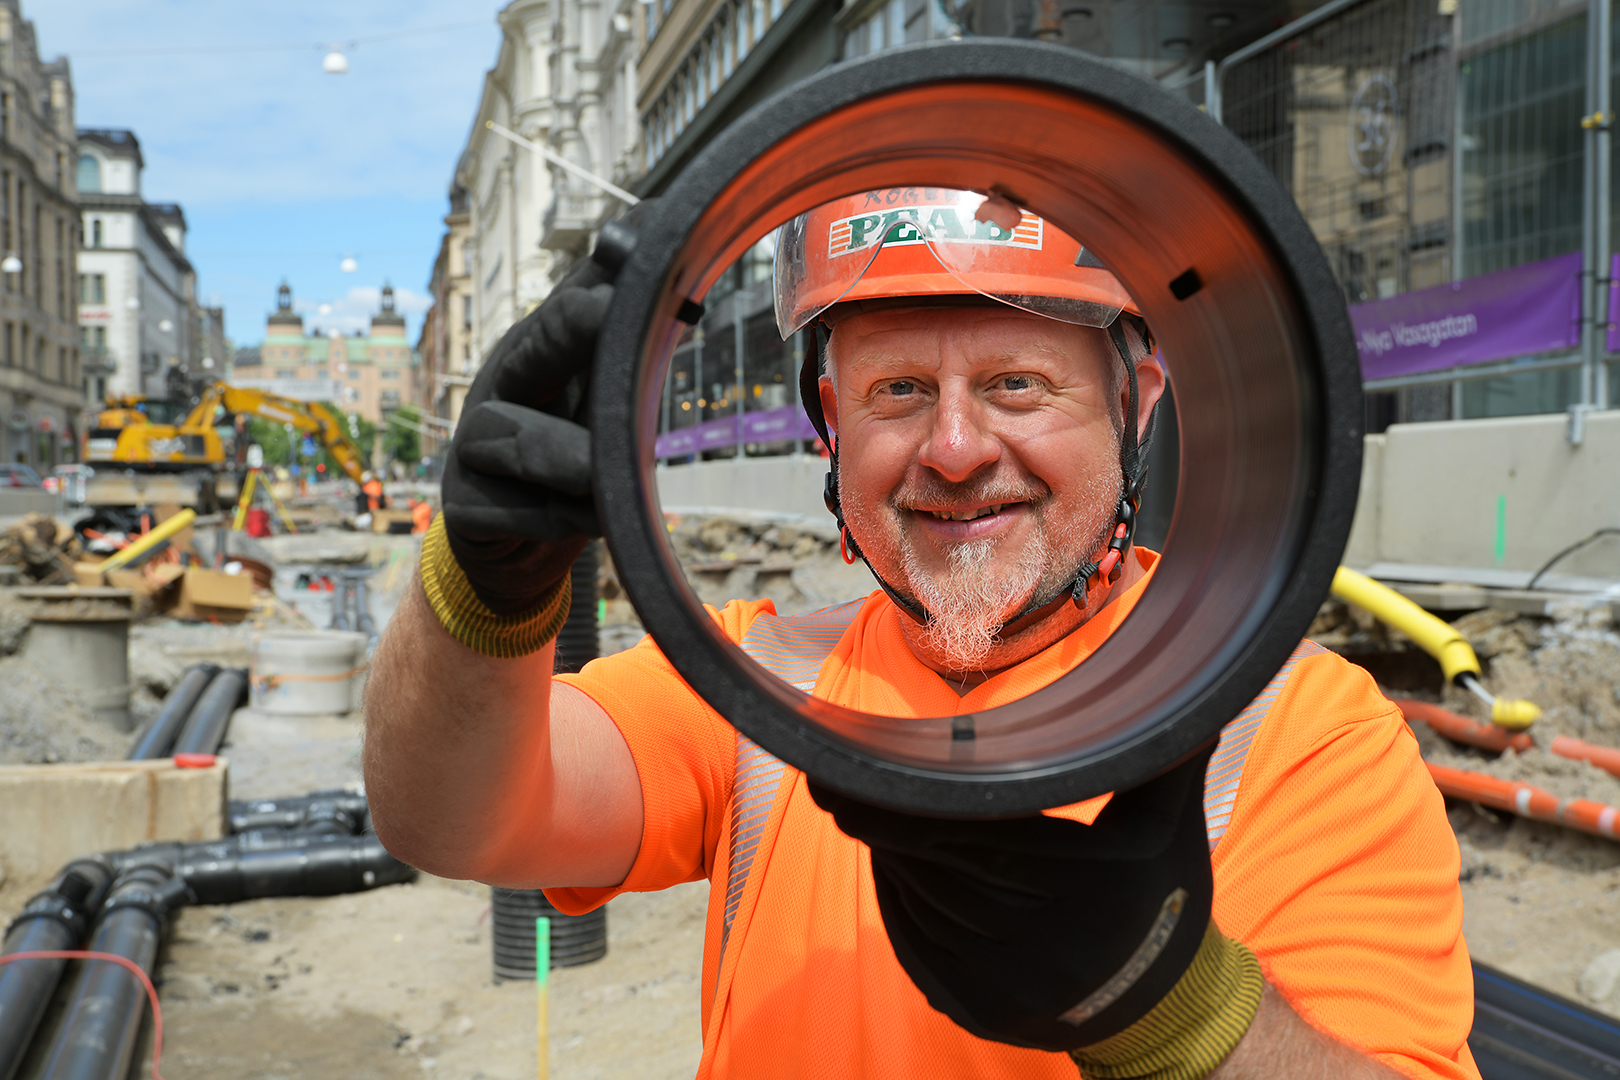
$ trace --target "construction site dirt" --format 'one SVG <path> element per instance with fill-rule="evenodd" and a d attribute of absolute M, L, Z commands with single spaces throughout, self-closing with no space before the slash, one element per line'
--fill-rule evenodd
<path fill-rule="evenodd" d="M 336 897 L 265 899 L 180 909 L 156 968 L 164 1019 L 163 1074 L 166 1078 L 332 1076 L 512 1080 L 536 1074 L 535 987 L 529 982 L 496 982 L 491 969 L 491 889 L 422 875 L 414 882 Z M 1476 959 L 1620 1017 L 1620 842 L 1453 801 L 1447 810 L 1459 843 L 1465 936 Z M 552 971 L 548 1058 L 552 1075 L 591 1078 L 674 1078 L 694 1075 L 701 1050 L 700 990 L 707 884 L 698 881 L 663 893 L 622 895 L 610 904 L 608 954 L 600 962 Z M 1485 685 L 1496 695 L 1529 698 L 1544 708 L 1530 750 L 1493 753 L 1447 741 L 1420 722 L 1412 728 L 1428 761 L 1536 785 L 1558 796 L 1620 806 L 1620 778 L 1546 749 L 1556 734 L 1620 748 L 1620 643 L 1608 605 L 1574 603 L 1539 617 L 1483 609 L 1452 620 L 1485 663 Z M 380 628 L 411 580 L 417 539 L 324 531 L 265 544 L 257 556 L 275 569 L 274 589 L 247 621 L 222 626 L 150 616 L 130 627 L 132 710 L 139 729 L 189 663 L 246 664 L 255 632 L 317 623 L 322 616 L 298 591 L 297 565 L 374 566 L 371 602 Z M 770 596 L 785 610 L 811 610 L 873 589 L 864 567 L 844 564 L 832 529 L 744 519 L 671 519 L 671 539 L 697 594 L 708 602 Z M 270 798 L 360 783 L 361 714 L 288 718 L 248 707 L 234 714 L 224 748 L 232 799 Z M 18 649 L 27 632 L 27 604 L 0 594 L 0 764 L 118 760 L 133 736 L 97 722 L 75 693 L 33 671 Z M 1477 700 L 1440 680 L 1439 668 L 1399 635 L 1330 600 L 1311 629 L 1313 638 L 1364 664 L 1395 695 L 1430 701 L 1478 720 L 1487 715 Z M 608 563 L 600 574 L 603 653 L 630 647 L 643 632 Z M 9 920 L 44 882 L 39 874 L 0 877 L 0 920 Z"/>

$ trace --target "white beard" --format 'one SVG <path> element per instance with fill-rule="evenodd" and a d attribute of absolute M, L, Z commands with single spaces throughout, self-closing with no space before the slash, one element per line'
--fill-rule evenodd
<path fill-rule="evenodd" d="M 1007 616 L 1025 606 L 1035 594 L 1054 558 L 1044 530 L 1038 531 L 1034 540 L 1026 546 L 1016 567 L 999 575 L 989 572 L 1000 541 L 991 539 L 964 542 L 950 550 L 944 575 L 929 574 L 908 537 L 901 537 L 901 554 L 905 584 L 931 617 L 919 634 L 919 643 L 956 671 L 980 670 L 999 639 L 998 633 Z"/>

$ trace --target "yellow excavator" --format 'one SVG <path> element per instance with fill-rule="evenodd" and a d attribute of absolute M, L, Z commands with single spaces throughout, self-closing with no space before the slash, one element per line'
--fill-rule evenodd
<path fill-rule="evenodd" d="M 215 382 L 205 388 L 194 405 L 135 395 L 110 397 L 87 430 L 84 460 L 96 470 L 86 487 L 86 503 L 95 506 L 130 506 L 172 503 L 206 512 L 217 509 L 221 488 L 234 488 L 235 461 L 228 461 L 224 443 L 215 427 L 221 414 L 249 415 L 288 425 L 316 439 L 350 478 L 359 483 L 366 466 L 363 451 L 348 437 L 340 417 L 324 404 L 287 399 L 266 392 Z"/>

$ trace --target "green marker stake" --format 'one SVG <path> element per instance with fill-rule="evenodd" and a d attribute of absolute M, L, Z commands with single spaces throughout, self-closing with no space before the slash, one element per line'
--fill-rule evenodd
<path fill-rule="evenodd" d="M 550 943 L 549 937 L 550 921 L 549 917 L 536 917 L 536 950 L 538 1080 L 547 1080 L 548 1075 L 549 1037 L 548 1001 L 549 993 Z"/>
<path fill-rule="evenodd" d="M 1494 554 L 1495 562 L 1499 565 L 1505 561 L 1506 531 L 1506 494 L 1499 494 L 1496 503 L 1496 516 Z"/>

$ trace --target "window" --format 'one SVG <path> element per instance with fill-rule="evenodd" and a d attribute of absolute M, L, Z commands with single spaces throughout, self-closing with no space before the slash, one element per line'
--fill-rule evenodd
<path fill-rule="evenodd" d="M 387 380 L 397 380 L 399 377 L 399 369 L 382 369 L 380 372 L 380 378 Z"/>
<path fill-rule="evenodd" d="M 102 184 L 101 165 L 97 158 L 89 154 L 83 154 L 78 158 L 77 177 L 77 190 L 82 193 L 98 193 L 102 191 Z"/>
<path fill-rule="evenodd" d="M 470 296 L 463 296 L 463 329 L 470 331 L 473 325 L 473 298 Z"/>
<path fill-rule="evenodd" d="M 105 274 L 79 274 L 80 290 L 80 304 L 105 304 Z"/>
<path fill-rule="evenodd" d="M 97 217 L 92 219 L 91 226 L 91 240 L 90 247 L 98 249 L 104 247 L 103 232 L 103 222 L 101 218 Z"/>
<path fill-rule="evenodd" d="M 4 329 L 4 355 L 5 367 L 16 367 L 16 324 L 12 322 L 6 322 Z"/>

